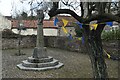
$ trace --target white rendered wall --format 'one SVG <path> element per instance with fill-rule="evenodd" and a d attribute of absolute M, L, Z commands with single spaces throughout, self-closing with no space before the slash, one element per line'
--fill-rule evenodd
<path fill-rule="evenodd" d="M 45 36 L 57 36 L 58 34 L 58 30 L 56 29 L 51 29 L 45 28 L 47 29 L 43 29 L 44 35 Z M 27 30 L 22 30 L 21 33 L 21 35 L 37 35 L 37 29 L 25 29 Z M 16 29 L 12 29 L 13 32 L 17 34 L 18 34 L 18 30 Z"/>
<path fill-rule="evenodd" d="M 1 15 L 0 16 L 0 31 L 2 31 L 4 29 L 11 29 L 11 21 L 7 19 Z"/>

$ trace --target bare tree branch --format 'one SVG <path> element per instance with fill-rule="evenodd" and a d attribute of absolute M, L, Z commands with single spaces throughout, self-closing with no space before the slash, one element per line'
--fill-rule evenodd
<path fill-rule="evenodd" d="M 77 15 L 74 11 L 67 9 L 59 9 L 55 11 L 53 12 L 55 13 L 50 13 L 49 11 L 49 16 L 52 17 L 58 14 L 70 14 L 71 15 L 80 22 L 83 23 L 87 23 L 94 20 L 101 20 L 102 19 L 108 21 L 108 20 L 111 21 L 115 21 L 120 22 L 120 17 L 107 13 L 95 15 L 91 15 L 91 17 L 87 18 L 87 19 Z"/>
<path fill-rule="evenodd" d="M 55 11 L 53 12 L 55 13 L 50 12 L 48 13 L 50 17 L 52 17 L 58 14 L 70 14 L 71 15 L 76 19 L 81 22 L 83 22 L 83 18 L 79 16 L 73 11 L 69 9 L 59 9 Z"/>
<path fill-rule="evenodd" d="M 72 7 L 75 11 L 76 9 L 72 6 L 74 5 L 71 5 L 73 2 L 68 3 L 69 0 L 66 2 L 65 2 L 62 0 L 61 1 L 62 3 L 67 6 Z"/>
<path fill-rule="evenodd" d="M 85 16 L 84 15 L 83 3 L 84 2 L 80 2 L 81 12 L 81 17 Z"/>

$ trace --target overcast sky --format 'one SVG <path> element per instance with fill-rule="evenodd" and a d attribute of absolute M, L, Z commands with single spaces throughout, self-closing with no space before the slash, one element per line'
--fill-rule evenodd
<path fill-rule="evenodd" d="M 11 0 L 0 0 L 0 13 L 4 15 L 12 15 L 10 14 L 11 12 L 12 7 L 11 4 Z M 16 1 L 17 1 L 18 0 L 16 0 Z"/>
<path fill-rule="evenodd" d="M 16 9 L 15 8 L 18 10 L 21 10 L 22 12 L 23 6 L 25 10 L 28 10 L 29 9 L 29 5 L 25 4 L 27 3 L 22 4 L 20 1 L 21 0 L 0 0 L 0 13 L 5 16 L 9 16 L 14 13 L 11 11 Z M 26 6 L 26 7 L 25 8 L 25 6 Z"/>
<path fill-rule="evenodd" d="M 28 4 L 29 1 L 31 1 L 31 0 L 26 0 L 26 1 L 24 0 L 24 4 L 21 3 L 20 1 L 22 0 L 0 0 L 0 13 L 5 16 L 9 16 L 13 14 L 13 11 L 10 10 L 15 10 L 15 7 L 17 11 L 23 11 L 23 10 L 27 11 L 28 14 L 30 14 L 30 6 Z M 80 0 L 72 0 L 72 3 L 73 1 L 78 1 L 79 2 Z M 106 0 L 97 0 L 97 1 L 106 1 Z M 50 1 L 50 0 L 43 0 L 43 1 Z M 51 0 L 51 1 L 57 1 L 57 0 Z M 112 1 L 117 1 L 117 0 L 112 0 Z M 82 1 L 86 1 L 86 0 L 82 0 Z M 77 11 L 76 13 L 78 13 Z M 26 2 L 26 1 L 28 1 Z M 71 0 L 70 0 L 71 1 Z M 94 1 L 94 0 L 93 1 Z M 80 12 L 80 11 L 79 12 Z"/>
<path fill-rule="evenodd" d="M 12 12 L 16 10 L 17 10 L 17 12 L 21 11 L 25 11 L 23 10 L 27 11 L 28 14 L 30 14 L 30 6 L 28 4 L 28 0 L 26 3 L 25 1 L 23 5 L 20 1 L 21 0 L 0 0 L 0 7 L 1 5 L 0 9 L 0 13 L 5 16 L 9 16 L 14 14 L 16 14 Z M 29 0 L 29 1 L 30 1 L 31 0 Z M 65 8 L 65 7 L 64 6 L 64 8 Z"/>

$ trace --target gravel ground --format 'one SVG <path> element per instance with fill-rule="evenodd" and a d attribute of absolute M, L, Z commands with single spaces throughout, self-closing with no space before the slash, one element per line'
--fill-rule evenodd
<path fill-rule="evenodd" d="M 5 78 L 91 78 L 93 77 L 91 65 L 90 60 L 88 56 L 89 55 L 82 54 L 75 52 L 71 52 L 64 50 L 52 48 L 47 48 L 48 56 L 51 56 L 56 59 L 65 64 L 64 65 L 64 66 L 59 69 L 55 69 L 44 71 L 25 71 L 21 70 L 16 67 L 17 64 L 21 63 L 21 61 L 25 60 L 30 56 L 32 55 L 33 49 L 22 49 L 22 53 L 23 52 L 27 55 L 17 56 L 14 54 L 18 51 L 16 50 L 12 50 L 14 49 L 8 50 L 3 50 L 2 55 L 2 77 Z M 108 69 L 107 68 L 109 75 L 109 77 L 112 78 L 117 78 L 118 76 L 118 63 L 119 62 L 115 61 L 109 59 L 106 59 L 106 61 Z"/>

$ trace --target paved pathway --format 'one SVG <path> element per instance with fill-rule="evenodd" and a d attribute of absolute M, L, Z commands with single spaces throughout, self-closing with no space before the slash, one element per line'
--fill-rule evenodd
<path fill-rule="evenodd" d="M 3 67 L 1 68 L 3 68 L 2 73 L 3 78 L 90 78 L 94 77 L 92 75 L 92 70 L 89 57 L 88 56 L 88 55 L 83 54 L 75 52 L 71 52 L 64 50 L 52 48 L 47 48 L 48 54 L 50 56 L 51 56 L 56 59 L 65 64 L 64 65 L 63 67 L 59 69 L 55 69 L 46 71 L 25 71 L 21 70 L 16 67 L 17 64 L 22 63 L 20 62 L 26 59 L 30 56 L 32 55 L 33 49 L 25 49 L 21 50 L 27 55 L 17 56 L 13 55 L 18 51 L 16 50 L 3 50 L 2 57 L 2 63 Z M 109 77 L 114 78 L 118 77 L 118 63 L 117 61 L 113 61 L 113 60 L 106 59 L 106 62 L 108 67 Z"/>

